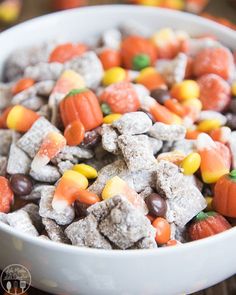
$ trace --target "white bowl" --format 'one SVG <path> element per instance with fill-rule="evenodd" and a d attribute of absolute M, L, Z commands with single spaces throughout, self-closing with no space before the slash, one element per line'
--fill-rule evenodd
<path fill-rule="evenodd" d="M 189 293 L 206 288 L 227 278 L 236 272 L 236 228 L 210 238 L 176 247 L 170 247 L 154 250 L 111 251 L 81 248 L 77 248 L 73 246 L 57 244 L 52 242 L 30 237 L 15 231 L 4 224 L 0 224 L 0 268 L 2 269 L 10 264 L 22 264 L 31 271 L 33 286 L 46 291 L 57 294 L 81 295 L 85 294 L 92 295 L 133 295 L 166 295 Z M 0 34 L 0 68 L 11 51 L 20 47 L 34 44 L 45 40 L 63 36 L 73 40 L 84 40 L 88 37 L 101 33 L 106 29 L 113 27 L 128 19 L 133 19 L 150 26 L 153 30 L 167 26 L 185 30 L 192 34 L 213 33 L 223 42 L 232 48 L 236 46 L 236 33 L 222 26 L 196 16 L 173 11 L 142 7 L 130 6 L 114 6 L 109 6 L 92 7 L 62 12 L 42 17 L 26 22 Z"/>

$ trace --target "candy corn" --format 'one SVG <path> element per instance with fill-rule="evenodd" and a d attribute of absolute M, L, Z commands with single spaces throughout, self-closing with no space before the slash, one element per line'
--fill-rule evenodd
<path fill-rule="evenodd" d="M 159 88 L 163 89 L 167 89 L 167 86 L 164 79 L 163 78 L 154 68 L 150 67 L 149 67 L 142 70 L 139 75 L 136 79 L 136 81 L 140 84 L 144 85 L 145 87 L 151 91 L 155 89 L 159 89 Z"/>
<path fill-rule="evenodd" d="M 146 208 L 145 202 L 144 201 L 134 190 L 130 188 L 126 182 L 124 180 L 117 176 L 116 176 L 107 181 L 107 182 L 102 192 L 102 196 L 103 200 L 105 200 L 119 194 L 124 196 L 136 207 L 145 212 Z"/>
<path fill-rule="evenodd" d="M 210 134 L 210 135 L 214 141 L 217 141 L 222 143 L 225 144 L 229 142 L 231 134 L 231 129 L 229 127 L 225 126 L 224 126 L 220 128 L 218 128 L 216 129 L 211 131 Z"/>
<path fill-rule="evenodd" d="M 150 113 L 156 121 L 161 122 L 167 124 L 181 124 L 182 121 L 181 118 L 169 110 L 164 106 L 163 106 L 156 101 L 156 100 L 149 96 L 147 96 L 141 99 L 141 109 Z"/>
<path fill-rule="evenodd" d="M 197 141 L 197 150 L 201 157 L 201 163 L 200 168 L 203 180 L 206 183 L 214 183 L 223 175 L 229 173 L 230 168 L 229 166 L 228 159 L 226 163 L 225 156 L 226 155 L 222 153 L 222 146 L 217 145 L 216 142 L 214 142 L 210 136 L 204 133 L 202 133 L 198 136 Z"/>
<path fill-rule="evenodd" d="M 53 159 L 66 145 L 66 140 L 64 136 L 57 132 L 50 132 L 44 139 L 42 143 L 38 152 L 32 162 L 31 166 L 32 170 L 36 171 L 48 164 L 52 158 Z"/>
<path fill-rule="evenodd" d="M 57 186 L 54 195 L 52 203 L 52 206 L 56 212 L 62 212 L 68 206 L 69 206 L 76 200 L 77 196 L 81 190 L 85 190 L 88 186 L 88 180 L 85 176 L 80 173 L 79 173 L 75 171 L 69 170 L 64 173 Z"/>
<path fill-rule="evenodd" d="M 56 84 L 50 96 L 49 101 L 49 105 L 52 109 L 52 122 L 56 123 L 56 119 L 58 115 L 57 112 L 58 112 L 57 107 L 61 100 L 73 89 L 81 89 L 86 87 L 85 82 L 82 76 L 72 70 L 67 70 L 62 73 L 62 74 L 56 83 Z"/>
<path fill-rule="evenodd" d="M 67 44 L 62 44 L 57 46 L 51 53 L 49 58 L 49 62 L 55 62 L 64 63 L 67 61 L 71 60 L 71 59 L 81 55 L 85 52 L 87 51 L 87 46 L 84 44 L 79 44 L 65 43 Z"/>
<path fill-rule="evenodd" d="M 25 132 L 29 130 L 33 124 L 39 117 L 39 115 L 35 112 L 20 105 L 17 105 L 13 107 L 8 114 L 6 124 L 9 129 L 11 129 L 15 130 L 19 132 Z"/>
<path fill-rule="evenodd" d="M 13 95 L 17 95 L 16 94 L 25 90 L 28 88 L 29 88 L 34 85 L 35 81 L 33 79 L 29 78 L 24 78 L 20 79 L 12 88 L 12 91 Z"/>

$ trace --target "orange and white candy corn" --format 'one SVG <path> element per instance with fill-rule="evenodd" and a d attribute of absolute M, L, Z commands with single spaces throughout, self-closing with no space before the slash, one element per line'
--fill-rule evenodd
<path fill-rule="evenodd" d="M 136 192 L 136 191 L 129 187 L 127 183 L 124 180 L 117 176 L 116 176 L 107 181 L 107 182 L 102 192 L 102 196 L 103 200 L 105 200 L 112 197 L 116 195 L 122 195 L 127 198 L 128 201 L 133 204 L 133 206 L 139 209 L 144 213 L 145 213 L 146 215 L 147 211 L 146 205 L 144 201 Z"/>
<path fill-rule="evenodd" d="M 229 142 L 231 136 L 231 132 L 232 132 L 230 128 L 226 126 L 222 126 L 224 127 L 221 127 L 211 131 L 210 134 L 210 135 L 214 141 L 217 141 L 222 143 L 225 144 Z"/>
<path fill-rule="evenodd" d="M 64 136 L 57 132 L 51 132 L 47 134 L 47 135 L 44 139 L 41 145 L 39 150 L 33 160 L 31 166 L 32 170 L 36 171 L 40 169 L 49 163 L 51 159 L 53 159 L 66 145 L 66 140 Z"/>
<path fill-rule="evenodd" d="M 69 170 L 67 170 L 63 175 L 58 184 L 55 191 L 53 199 L 52 204 L 53 209 L 57 212 L 61 212 L 65 210 L 68 206 L 72 205 L 77 198 L 81 190 L 86 190 L 88 186 L 88 179 L 82 174 L 75 171 Z"/>
<path fill-rule="evenodd" d="M 201 157 L 201 163 L 200 168 L 202 176 L 203 181 L 206 183 L 214 183 L 223 175 L 229 173 L 230 167 L 228 159 L 224 158 L 229 156 L 226 155 L 227 151 L 222 149 L 222 145 L 219 143 L 214 142 L 212 138 L 208 135 L 204 133 L 202 133 L 198 136 L 197 141 L 197 150 Z"/>

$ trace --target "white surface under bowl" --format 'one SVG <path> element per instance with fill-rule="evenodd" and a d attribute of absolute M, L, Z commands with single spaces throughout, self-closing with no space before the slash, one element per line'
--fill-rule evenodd
<path fill-rule="evenodd" d="M 64 245 L 29 237 L 13 230 L 4 224 L 0 224 L 0 268 L 2 269 L 10 264 L 22 264 L 28 268 L 32 275 L 33 286 L 55 294 L 84 295 L 166 295 L 189 293 L 208 287 L 236 273 L 236 229 L 232 229 L 224 233 L 210 238 L 176 247 L 171 247 L 153 250 L 108 251 L 102 250 L 79 248 L 72 246 Z M 166 26 L 185 30 L 192 34 L 213 33 L 228 46 L 236 48 L 236 33 L 212 22 L 195 16 L 173 11 L 150 8 L 130 6 L 100 6 L 67 11 L 38 18 L 20 25 L 0 34 L 0 68 L 10 52 L 19 47 L 35 44 L 41 41 L 64 37 L 70 40 L 85 40 L 89 37 L 102 33 L 106 29 L 113 27 L 128 19 L 133 19 L 149 26 L 154 30 Z"/>

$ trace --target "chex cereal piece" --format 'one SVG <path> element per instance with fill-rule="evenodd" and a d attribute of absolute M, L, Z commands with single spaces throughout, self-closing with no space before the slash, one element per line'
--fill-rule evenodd
<path fill-rule="evenodd" d="M 45 97 L 49 97 L 49 96 L 51 93 L 55 84 L 56 83 L 52 80 L 44 80 L 46 81 L 42 81 L 35 84 L 35 88 L 36 88 L 37 95 Z"/>
<path fill-rule="evenodd" d="M 117 144 L 118 136 L 119 136 L 115 129 L 110 125 L 108 124 L 103 124 L 101 133 L 102 137 L 102 145 L 105 150 L 111 153 L 117 154 L 119 153 L 118 142 Z"/>
<path fill-rule="evenodd" d="M 38 111 L 45 103 L 44 99 L 43 98 L 38 96 L 33 96 L 35 97 L 32 97 L 22 102 L 21 105 L 27 107 L 27 108 L 32 110 L 34 111 Z"/>
<path fill-rule="evenodd" d="M 95 193 L 100 196 L 105 185 L 108 180 L 113 177 L 118 175 L 119 177 L 123 178 L 119 175 L 125 171 L 128 173 L 128 170 L 126 165 L 124 161 L 122 160 L 118 160 L 114 162 L 105 166 L 98 172 L 98 176 L 94 183 L 88 188 L 88 190 Z"/>
<path fill-rule="evenodd" d="M 4 176 L 6 175 L 7 161 L 7 157 L 0 156 L 0 176 Z"/>
<path fill-rule="evenodd" d="M 118 139 L 118 145 L 124 157 L 126 163 L 130 171 L 134 171 L 150 169 L 156 164 L 156 160 L 153 155 L 152 148 L 149 141 L 148 136 L 144 135 L 128 136 L 130 135 L 121 135 Z"/>
<path fill-rule="evenodd" d="M 0 155 L 3 156 L 8 156 L 9 151 L 12 141 L 12 131 L 10 130 L 0 129 Z"/>
<path fill-rule="evenodd" d="M 44 240 L 50 240 L 48 236 L 44 235 L 40 235 L 40 236 L 37 237 Z"/>
<path fill-rule="evenodd" d="M 25 77 L 30 77 L 36 81 L 40 81 L 51 80 L 56 81 L 61 74 L 64 68 L 64 65 L 60 63 L 55 62 L 53 63 L 46 63 L 40 62 L 42 63 L 37 64 L 34 66 L 30 66 L 25 69 L 24 74 Z"/>
<path fill-rule="evenodd" d="M 152 137 L 148 137 L 150 144 L 153 150 L 153 154 L 155 155 L 161 150 L 163 146 L 163 142 L 160 140 Z"/>
<path fill-rule="evenodd" d="M 11 88 L 11 84 L 0 83 L 0 110 L 4 109 L 8 106 L 10 105 L 12 95 Z"/>
<path fill-rule="evenodd" d="M 139 35 L 145 37 L 151 36 L 150 35 L 151 33 L 149 28 L 148 27 L 143 25 L 139 22 L 132 20 L 127 20 L 121 24 L 119 28 L 120 28 L 122 35 L 126 37 L 126 36 L 133 35 Z"/>
<path fill-rule="evenodd" d="M 41 217 L 48 218 L 55 220 L 57 224 L 61 225 L 65 225 L 70 224 L 73 220 L 75 215 L 74 208 L 70 206 L 67 207 L 63 212 L 57 213 L 52 207 L 52 202 L 54 194 L 55 188 L 54 186 L 45 185 L 41 191 L 41 197 L 39 205 L 39 214 Z"/>
<path fill-rule="evenodd" d="M 58 163 L 57 167 L 58 167 L 60 173 L 63 174 L 64 174 L 65 171 L 72 169 L 72 168 L 74 165 L 73 163 L 67 160 L 65 161 L 60 161 L 62 162 Z"/>
<path fill-rule="evenodd" d="M 119 30 L 115 29 L 108 29 L 102 34 L 101 39 L 102 45 L 105 47 L 111 48 L 119 50 L 120 48 L 120 44 L 122 40 L 121 32 Z"/>
<path fill-rule="evenodd" d="M 12 174 L 22 173 L 23 174 L 28 174 L 29 170 L 30 170 L 31 160 L 28 156 L 23 150 L 16 146 L 16 144 L 12 143 L 10 148 L 7 166 L 7 173 Z"/>
<path fill-rule="evenodd" d="M 7 214 L 5 213 L 0 212 L 0 222 L 7 224 L 8 224 L 7 218 Z"/>
<path fill-rule="evenodd" d="M 36 96 L 37 92 L 37 91 L 34 85 L 30 87 L 25 90 L 20 92 L 13 96 L 12 101 L 11 99 L 11 104 L 16 105 L 21 104 L 25 101 L 29 100 L 31 98 Z"/>
<path fill-rule="evenodd" d="M 39 200 L 41 199 L 42 191 L 48 186 L 45 184 L 35 184 L 30 194 L 29 195 L 21 196 L 21 199 L 27 200 L 28 201 L 32 201 Z"/>
<path fill-rule="evenodd" d="M 28 213 L 23 210 L 19 210 L 12 213 L 7 214 L 7 221 L 9 225 L 15 229 L 32 236 L 37 236 L 39 235 L 31 220 L 31 219 Z"/>
<path fill-rule="evenodd" d="M 150 187 L 155 188 L 156 180 L 156 173 L 157 163 L 152 169 L 142 170 L 136 171 L 124 176 L 123 178 L 126 178 L 131 177 L 133 185 L 134 190 L 139 193 L 139 192 L 143 191 L 146 187 Z"/>
<path fill-rule="evenodd" d="M 148 133 L 149 133 L 149 135 L 157 139 L 165 141 L 173 141 L 185 139 L 186 129 L 184 126 L 180 125 L 168 125 L 160 122 L 156 122 L 150 129 Z"/>
<path fill-rule="evenodd" d="M 91 214 L 90 215 L 81 220 L 78 221 L 73 223 L 66 228 L 65 233 L 70 240 L 71 240 L 73 246 L 74 245 L 80 247 L 88 247 L 100 249 L 112 249 L 112 248 L 108 240 L 104 237 L 100 233 L 98 229 L 98 223 L 95 217 Z"/>
<path fill-rule="evenodd" d="M 165 80 L 170 86 L 176 84 L 174 83 L 179 83 L 183 81 L 185 77 L 186 70 L 188 58 L 186 57 L 188 56 L 183 53 L 179 53 L 176 57 L 176 58 L 171 61 L 169 60 L 163 60 L 157 61 L 156 68 L 158 72 L 162 75 Z"/>
<path fill-rule="evenodd" d="M 51 121 L 51 110 L 49 106 L 48 107 L 48 103 L 47 105 L 43 105 L 38 111 L 37 113 L 41 116 L 45 118 L 49 121 Z"/>
<path fill-rule="evenodd" d="M 175 142 L 171 141 L 163 141 L 163 146 L 161 151 L 163 152 L 161 153 L 166 153 L 173 150 L 173 146 Z"/>
<path fill-rule="evenodd" d="M 144 238 L 143 238 L 133 245 L 130 249 L 156 249 L 158 247 L 154 237 L 146 237 Z"/>
<path fill-rule="evenodd" d="M 196 186 L 189 183 L 189 182 L 179 170 L 178 166 L 166 161 L 160 161 L 159 166 L 157 170 L 157 176 L 156 189 L 163 197 L 167 198 L 168 208 L 172 211 L 173 221 L 179 226 L 184 226 L 188 222 L 201 211 L 206 208 L 206 202 L 204 198 L 201 193 Z"/>
<path fill-rule="evenodd" d="M 230 139 L 228 144 L 231 152 L 232 157 L 232 161 L 233 169 L 236 169 L 236 131 L 235 131 L 231 133 Z"/>
<path fill-rule="evenodd" d="M 152 122 L 150 118 L 143 112 L 131 112 L 133 113 L 128 113 L 124 114 L 121 118 L 113 122 L 112 126 L 116 128 L 121 134 L 128 134 L 133 135 L 146 133 L 152 126 Z"/>
<path fill-rule="evenodd" d="M 23 150 L 32 158 L 35 156 L 39 148 L 44 137 L 50 132 L 59 132 L 59 130 L 46 119 L 42 117 L 40 117 L 25 134 L 21 137 L 17 143 L 18 146 Z"/>
<path fill-rule="evenodd" d="M 101 233 L 109 239 L 113 243 L 117 246 L 122 249 L 126 249 L 132 247 L 136 242 L 145 237 L 155 237 L 155 230 L 152 226 L 149 220 L 124 197 L 122 196 L 114 196 L 114 197 L 98 203 L 92 206 L 88 210 L 88 212 L 96 217 L 99 223 L 98 227 Z M 104 213 L 100 211 L 104 209 L 104 205 L 106 208 Z"/>
<path fill-rule="evenodd" d="M 69 244 L 69 240 L 68 239 L 65 235 L 64 232 L 60 226 L 55 222 L 51 219 L 47 218 L 43 218 L 42 221 L 42 222 L 45 227 L 45 229 L 50 239 L 51 240 L 55 242 L 64 243 Z"/>
<path fill-rule="evenodd" d="M 40 215 L 39 214 L 39 206 L 33 203 L 29 203 L 19 210 L 23 210 L 28 213 L 33 224 L 40 233 L 42 230 L 42 219 Z"/>
<path fill-rule="evenodd" d="M 103 77 L 103 68 L 101 63 L 99 59 L 95 53 L 91 51 L 89 51 L 76 58 L 73 59 L 65 64 L 65 68 L 73 70 L 78 73 L 85 79 L 86 85 L 89 88 L 96 88 L 100 83 Z"/>
<path fill-rule="evenodd" d="M 41 45 L 32 46 L 27 48 L 21 48 L 14 51 L 9 57 L 6 62 L 5 69 L 4 73 L 7 80 L 14 80 L 23 74 L 24 71 L 27 66 L 39 64 L 37 63 L 42 62 L 46 62 L 48 61 L 48 57 L 50 52 L 57 42 L 53 41 L 53 42 L 49 41 L 51 42 L 46 42 L 41 44 Z M 30 77 L 32 76 L 27 76 Z"/>
<path fill-rule="evenodd" d="M 54 161 L 57 163 L 68 160 L 72 162 L 73 163 L 77 163 L 78 161 L 78 159 L 88 159 L 92 158 L 94 154 L 93 153 L 91 150 L 77 146 L 65 146 L 61 151 L 53 160 Z"/>
<path fill-rule="evenodd" d="M 187 155 L 195 151 L 196 151 L 196 140 L 195 140 L 181 139 L 183 140 L 179 140 L 173 143 L 172 150 L 178 151 L 183 153 L 183 154 Z"/>
<path fill-rule="evenodd" d="M 61 176 L 60 172 L 58 170 L 55 166 L 49 165 L 47 165 L 41 168 L 36 171 L 31 169 L 29 174 L 32 178 L 40 182 L 55 183 Z"/>

